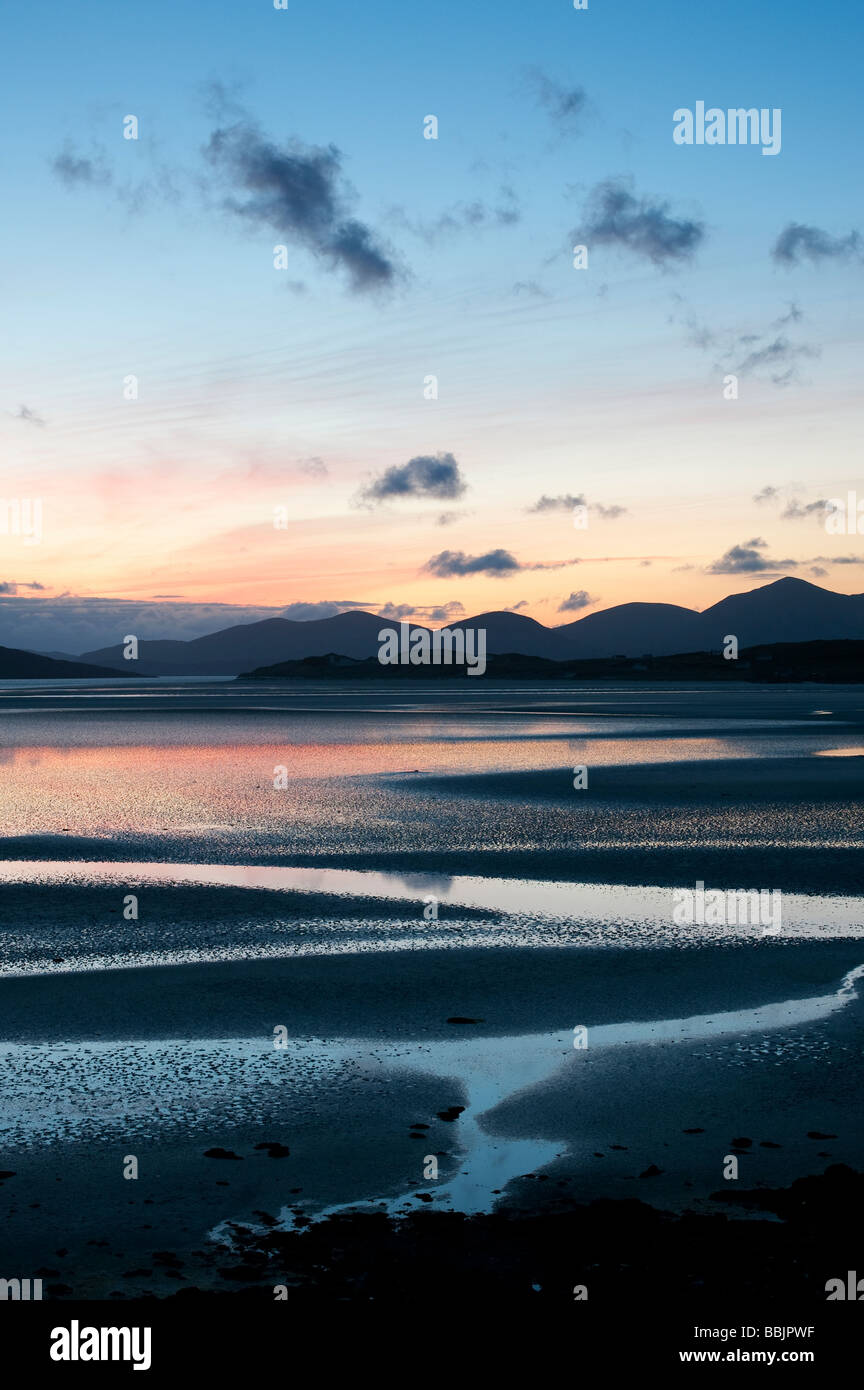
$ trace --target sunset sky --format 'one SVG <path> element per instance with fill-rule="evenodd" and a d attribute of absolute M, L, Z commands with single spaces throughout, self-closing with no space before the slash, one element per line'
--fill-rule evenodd
<path fill-rule="evenodd" d="M 258 0 L 45 6 L 7 0 L 2 64 L 3 324 L 0 346 L 0 498 L 42 501 L 41 535 L 0 534 L 0 644 L 77 651 L 137 634 L 187 637 L 269 614 L 312 617 L 354 606 L 433 621 L 515 606 L 550 626 L 637 597 L 698 607 L 790 572 L 844 593 L 864 591 L 862 539 L 825 534 L 823 499 L 864 491 L 854 410 L 861 388 L 860 52 L 860 4 L 839 0 L 827 11 L 805 0 L 733 0 L 718 6 L 683 0 L 590 0 L 587 12 L 564 0 L 441 0 L 431 5 Z M 782 151 L 673 143 L 673 111 L 695 105 L 782 109 Z M 588 528 L 573 528 L 573 503 L 587 503 Z M 573 245 L 588 246 L 588 268 L 573 268 Z M 738 399 L 723 398 L 727 375 L 738 376 Z M 124 139 L 126 116 L 138 117 L 138 139 Z M 423 138 L 428 115 L 438 118 L 438 139 Z M 287 269 L 273 268 L 278 245 L 287 247 Z"/>

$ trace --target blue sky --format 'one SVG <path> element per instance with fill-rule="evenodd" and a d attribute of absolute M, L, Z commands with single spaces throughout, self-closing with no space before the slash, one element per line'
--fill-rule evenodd
<path fill-rule="evenodd" d="M 37 547 L 0 534 L 7 616 L 18 634 L 40 606 L 40 630 L 63 626 L 63 603 L 141 602 L 165 635 L 182 617 L 154 595 L 177 592 L 186 605 L 228 603 L 250 613 L 300 602 L 480 609 L 516 606 L 551 624 L 572 590 L 599 607 L 638 596 L 702 607 L 731 591 L 790 571 L 848 592 L 864 588 L 846 545 L 783 511 L 858 486 L 856 400 L 860 377 L 862 259 L 843 242 L 861 224 L 857 102 L 862 26 L 859 6 L 735 2 L 719 6 L 591 0 L 583 13 L 565 1 L 417 5 L 295 1 L 279 12 L 266 0 L 194 5 L 89 3 L 47 10 L 11 0 L 5 7 L 0 169 L 12 213 L 1 226 L 5 335 L 0 351 L 3 497 L 43 497 L 46 529 Z M 239 125 L 272 149 L 339 149 L 338 198 L 395 267 L 385 293 L 353 292 L 348 274 L 269 221 L 231 211 L 249 192 L 202 154 L 214 131 Z M 574 271 L 570 249 L 598 187 L 612 180 L 644 207 L 701 229 L 693 256 L 650 259 L 625 244 L 591 243 L 587 271 Z M 755 147 L 679 147 L 672 141 L 672 112 L 704 100 L 708 106 L 782 108 L 782 153 L 771 159 Z M 457 461 L 464 484 L 453 506 L 421 490 L 388 507 L 358 508 L 358 490 L 386 469 L 444 453 Z M 797 222 L 831 237 L 832 254 L 780 265 L 770 252 L 783 229 Z M 518 568 L 440 577 L 426 563 L 442 550 L 479 558 L 505 548 Z M 575 539 L 567 507 L 531 512 L 540 495 L 619 509 Z M 731 548 L 758 538 L 751 563 L 717 564 Z M 722 399 L 723 373 L 741 368 L 738 400 Z M 124 402 L 120 383 L 129 372 L 139 377 L 139 401 Z M 55 161 L 65 157 L 90 176 L 63 181 Z M 288 531 L 273 536 L 272 509 L 289 506 Z M 273 270 L 274 244 L 289 245 L 289 270 Z M 140 139 L 122 139 L 122 118 L 137 115 Z M 439 140 L 421 138 L 425 115 L 438 116 Z M 577 93 L 575 119 L 561 118 L 555 105 Z M 428 373 L 439 378 L 438 400 L 422 397 Z M 766 485 L 777 490 L 774 503 L 752 501 Z"/>

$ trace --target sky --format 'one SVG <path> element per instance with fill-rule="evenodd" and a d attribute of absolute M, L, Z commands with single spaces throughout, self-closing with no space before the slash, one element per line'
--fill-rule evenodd
<path fill-rule="evenodd" d="M 631 599 L 698 607 L 789 573 L 847 594 L 864 590 L 860 537 L 825 532 L 825 500 L 864 492 L 854 414 L 860 392 L 862 271 L 858 89 L 862 28 L 860 4 L 837 0 L 829 12 L 803 0 L 686 1 L 592 0 L 580 11 L 568 0 L 439 0 L 434 5 L 256 0 L 45 7 L 6 0 L 0 77 L 0 174 L 7 197 L 0 232 L 0 643 L 77 652 L 136 635 L 188 637 L 263 616 L 316 617 L 353 607 L 431 622 L 511 607 L 552 626 Z M 704 107 L 780 112 L 778 153 L 763 153 L 763 144 L 676 143 L 676 112 Z"/>

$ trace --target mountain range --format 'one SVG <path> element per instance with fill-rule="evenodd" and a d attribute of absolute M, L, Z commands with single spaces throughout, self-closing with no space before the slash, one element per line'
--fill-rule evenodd
<path fill-rule="evenodd" d="M 447 625 L 451 628 L 485 628 L 489 655 L 513 653 L 556 661 L 715 651 L 721 649 L 727 636 L 736 636 L 740 647 L 763 643 L 864 638 L 864 595 L 842 595 L 797 578 L 786 577 L 747 592 L 725 598 L 701 613 L 675 604 L 635 602 L 618 605 L 552 628 L 524 615 L 507 611 L 488 612 Z M 232 626 L 192 640 L 140 640 L 137 661 L 124 660 L 122 643 L 82 653 L 71 660 L 107 669 L 134 675 L 237 675 L 259 667 L 333 653 L 359 660 L 377 656 L 378 632 L 398 624 L 365 611 L 355 610 L 319 620 L 304 621 L 276 618 Z"/>

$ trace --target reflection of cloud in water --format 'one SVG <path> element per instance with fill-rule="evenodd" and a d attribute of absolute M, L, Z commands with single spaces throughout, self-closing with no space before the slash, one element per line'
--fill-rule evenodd
<path fill-rule="evenodd" d="M 453 883 L 453 876 L 445 874 L 426 873 L 424 874 L 403 874 L 393 875 L 394 881 L 400 883 L 407 889 L 424 894 L 449 894 Z"/>

